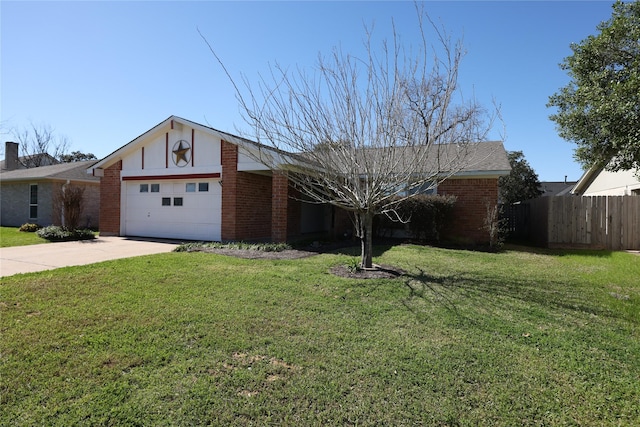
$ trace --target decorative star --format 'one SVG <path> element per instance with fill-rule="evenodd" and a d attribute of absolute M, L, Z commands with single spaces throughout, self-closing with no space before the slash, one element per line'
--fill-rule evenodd
<path fill-rule="evenodd" d="M 183 144 L 183 141 L 180 141 L 177 149 L 173 150 L 173 154 L 175 155 L 175 161 L 176 165 L 179 165 L 180 161 L 184 160 L 185 163 L 188 163 L 187 155 L 188 151 L 189 153 L 190 147 L 186 146 L 186 148 Z"/>

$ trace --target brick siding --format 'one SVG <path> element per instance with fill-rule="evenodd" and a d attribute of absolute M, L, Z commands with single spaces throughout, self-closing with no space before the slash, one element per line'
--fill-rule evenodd
<path fill-rule="evenodd" d="M 101 208 L 99 220 L 99 225 L 100 234 L 106 236 L 116 236 L 120 234 L 121 193 L 121 186 L 120 173 L 122 169 L 122 161 L 119 161 L 108 168 L 104 169 L 104 175 L 100 180 L 100 206 Z"/>
<path fill-rule="evenodd" d="M 269 176 L 237 171 L 238 147 L 223 140 L 221 145 L 222 175 L 222 222 L 221 237 L 223 241 L 252 240 L 270 240 L 272 231 L 271 223 L 272 215 L 272 180 Z"/>
<path fill-rule="evenodd" d="M 488 231 L 483 229 L 486 216 L 487 202 L 492 207 L 497 204 L 498 196 L 498 178 L 476 179 L 461 179 L 451 178 L 438 185 L 438 194 L 445 195 L 454 195 L 458 198 L 454 208 L 453 218 L 450 226 L 446 233 L 446 237 L 456 239 L 464 243 L 485 243 L 489 241 Z"/>
<path fill-rule="evenodd" d="M 236 231 L 237 189 L 237 165 L 238 155 L 237 146 L 225 141 L 221 141 L 221 156 L 222 172 L 221 176 L 222 192 L 221 221 L 221 239 L 224 241 L 238 240 Z"/>
<path fill-rule="evenodd" d="M 84 188 L 82 212 L 80 216 L 79 225 L 80 228 L 95 228 L 99 227 L 100 206 L 100 184 L 96 183 L 91 184 L 83 183 L 73 183 L 72 186 Z M 60 182 L 53 184 L 53 190 L 52 207 L 53 205 L 52 220 L 53 224 L 58 225 L 62 225 L 62 208 L 60 205 L 59 197 L 63 183 Z"/>
<path fill-rule="evenodd" d="M 284 173 L 278 172 L 274 172 L 272 178 L 272 208 L 271 239 L 275 242 L 286 242 L 288 231 L 287 224 L 289 216 L 288 213 L 288 200 L 289 196 L 288 191 L 288 176 Z"/>

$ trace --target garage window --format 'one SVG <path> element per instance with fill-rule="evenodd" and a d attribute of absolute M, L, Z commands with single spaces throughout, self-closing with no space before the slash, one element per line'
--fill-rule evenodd
<path fill-rule="evenodd" d="M 187 183 L 186 186 L 186 192 L 195 192 L 196 190 L 196 184 L 194 183 Z"/>
<path fill-rule="evenodd" d="M 156 193 L 160 191 L 160 184 L 151 184 L 151 192 L 156 192 Z"/>
<path fill-rule="evenodd" d="M 202 182 L 198 184 L 198 191 L 201 192 L 208 192 L 209 190 L 209 183 L 207 182 Z"/>
<path fill-rule="evenodd" d="M 181 197 L 174 197 L 174 206 L 183 206 L 183 198 Z"/>
<path fill-rule="evenodd" d="M 147 184 L 140 184 L 139 190 L 142 194 L 143 193 L 149 192 L 149 185 Z"/>
<path fill-rule="evenodd" d="M 163 197 L 162 200 L 162 206 L 170 206 L 171 204 L 171 198 L 167 197 Z"/>

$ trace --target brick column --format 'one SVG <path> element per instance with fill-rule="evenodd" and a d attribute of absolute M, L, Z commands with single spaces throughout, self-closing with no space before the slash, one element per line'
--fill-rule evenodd
<path fill-rule="evenodd" d="M 497 204 L 498 198 L 498 178 L 470 179 L 459 179 L 451 178 L 438 185 L 438 194 L 445 195 L 449 194 L 458 197 L 454 207 L 453 220 L 450 226 L 451 229 L 449 234 L 470 243 L 486 243 L 489 239 L 489 234 L 487 230 L 483 229 L 485 219 L 487 214 L 486 209 L 487 203 L 492 207 Z"/>
<path fill-rule="evenodd" d="M 287 236 L 288 202 L 288 178 L 286 172 L 273 171 L 272 180 L 272 216 L 271 239 L 274 242 L 286 242 Z"/>
<path fill-rule="evenodd" d="M 101 235 L 106 236 L 116 236 L 120 235 L 121 201 L 121 184 L 120 173 L 122 169 L 122 160 L 104 170 L 104 174 L 100 180 L 100 201 L 99 230 Z"/>
<path fill-rule="evenodd" d="M 236 145 L 227 142 L 223 140 L 221 143 L 221 156 L 222 172 L 221 176 L 222 180 L 222 201 L 221 236 L 221 240 L 226 241 L 232 241 L 237 239 L 237 174 L 238 149 Z"/>

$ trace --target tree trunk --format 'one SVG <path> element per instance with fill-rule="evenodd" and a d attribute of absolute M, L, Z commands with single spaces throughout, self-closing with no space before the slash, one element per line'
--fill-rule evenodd
<path fill-rule="evenodd" d="M 360 215 L 360 220 L 361 258 L 361 268 L 365 269 L 368 268 L 372 268 L 372 236 L 373 216 L 373 212 L 365 212 Z"/>

